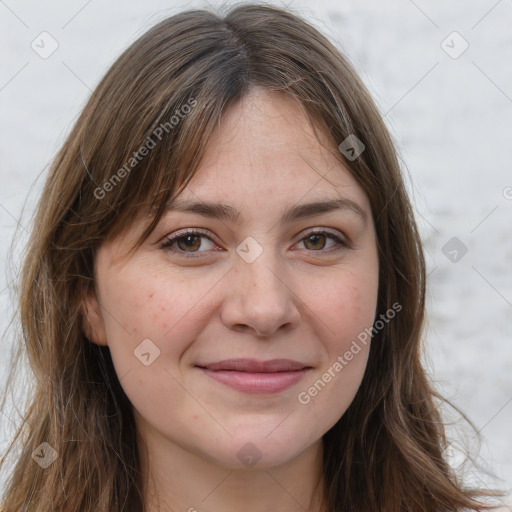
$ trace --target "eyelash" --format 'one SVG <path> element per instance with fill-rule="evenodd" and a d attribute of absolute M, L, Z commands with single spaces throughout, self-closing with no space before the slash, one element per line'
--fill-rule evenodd
<path fill-rule="evenodd" d="M 207 251 L 199 251 L 195 253 L 190 253 L 172 247 L 173 244 L 179 240 L 188 236 L 195 236 L 199 235 L 203 236 L 212 242 L 215 243 L 208 235 L 208 233 L 204 231 L 196 229 L 187 229 L 166 240 L 161 244 L 160 248 L 171 252 L 180 254 L 187 258 L 196 258 L 200 257 L 201 252 L 209 252 Z M 311 252 L 325 253 L 326 252 L 336 252 L 350 247 L 348 243 L 329 231 L 322 229 L 317 229 L 308 232 L 298 243 L 302 242 L 309 237 L 316 234 L 325 235 L 335 241 L 338 247 L 332 247 L 326 250 L 322 249 L 317 251 L 305 249 Z"/>

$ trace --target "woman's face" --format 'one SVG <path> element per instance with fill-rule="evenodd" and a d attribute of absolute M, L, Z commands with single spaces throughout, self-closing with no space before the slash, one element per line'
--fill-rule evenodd
<path fill-rule="evenodd" d="M 129 258 L 124 255 L 146 224 L 137 220 L 123 237 L 112 239 L 99 248 L 95 262 L 96 295 L 88 296 L 84 329 L 96 344 L 108 345 L 120 383 L 134 408 L 137 429 L 147 438 L 152 436 L 224 467 L 270 467 L 289 461 L 314 444 L 344 413 L 355 396 L 366 366 L 369 344 L 358 341 L 358 336 L 373 325 L 378 292 L 378 259 L 374 226 L 368 197 L 349 173 L 331 153 L 338 149 L 330 144 L 330 151 L 321 146 L 298 105 L 286 95 L 254 89 L 226 113 L 195 176 L 178 198 L 179 208 L 169 210 L 147 241 Z M 181 236 L 168 247 L 162 245 L 176 235 Z M 184 229 L 195 231 L 192 235 L 183 233 Z"/>

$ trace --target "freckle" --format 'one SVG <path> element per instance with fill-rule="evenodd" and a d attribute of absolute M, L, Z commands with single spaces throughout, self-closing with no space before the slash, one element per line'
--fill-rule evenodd
<path fill-rule="evenodd" d="M 154 292 L 153 292 L 149 294 L 148 298 L 152 298 L 154 294 Z"/>

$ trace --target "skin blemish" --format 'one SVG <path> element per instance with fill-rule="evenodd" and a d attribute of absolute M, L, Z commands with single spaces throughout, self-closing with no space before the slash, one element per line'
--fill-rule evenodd
<path fill-rule="evenodd" d="M 355 397 L 365 371 L 369 345 L 363 345 L 355 356 L 349 350 L 359 334 L 372 326 L 377 301 L 379 261 L 369 199 L 355 179 L 315 137 L 299 105 L 283 94 L 254 91 L 226 112 L 205 153 L 202 163 L 182 194 L 181 201 L 200 201 L 204 204 L 229 204 L 233 209 L 243 207 L 243 221 L 226 223 L 194 213 L 169 218 L 165 230 L 170 235 L 188 228 L 210 232 L 233 257 L 219 257 L 206 241 L 194 257 L 146 245 L 123 266 L 122 272 L 108 265 L 108 257 L 97 261 L 99 287 L 108 313 L 104 319 L 111 356 L 121 376 L 130 370 L 130 376 L 120 383 L 134 408 L 136 427 L 149 450 L 149 469 L 162 472 L 163 481 L 168 467 L 185 470 L 191 483 L 200 476 L 217 486 L 219 470 L 235 467 L 234 474 L 245 481 L 247 469 L 239 452 L 263 458 L 262 467 L 276 467 L 305 487 L 316 478 L 316 458 L 320 453 L 322 436 L 339 420 Z M 354 215 L 345 209 L 327 213 L 302 211 L 302 218 L 281 222 L 282 211 L 307 202 L 312 204 L 345 197 L 347 190 L 369 219 L 357 232 L 358 251 L 342 246 L 334 251 L 335 239 L 326 237 L 326 245 L 301 242 L 308 234 L 325 232 L 341 238 Z M 270 377 L 207 373 L 204 366 L 238 358 L 262 361 L 286 359 L 307 369 L 300 373 Z M 136 324 L 141 338 L 147 339 L 138 362 L 117 317 Z M 236 252 L 237 245 L 251 235 L 263 248 L 256 260 L 246 259 Z M 347 352 L 351 361 L 319 391 L 312 386 Z M 333 168 L 329 181 L 319 179 L 301 154 L 312 162 L 325 162 L 325 168 Z M 168 495 L 195 496 L 197 489 L 172 486 Z M 280 378 L 299 377 L 284 389 L 268 390 Z M 260 481 L 256 481 L 249 495 L 260 498 Z M 231 384 L 221 383 L 220 378 L 236 379 Z M 305 394 L 311 398 L 307 404 L 298 400 Z M 260 385 L 262 392 L 246 391 Z M 141 228 L 134 223 L 134 234 Z"/>

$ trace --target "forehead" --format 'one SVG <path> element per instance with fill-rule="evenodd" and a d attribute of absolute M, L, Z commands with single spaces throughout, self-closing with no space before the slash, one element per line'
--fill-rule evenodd
<path fill-rule="evenodd" d="M 235 222 L 251 227 L 271 226 L 306 217 L 320 211 L 333 211 L 337 208 L 371 223 L 371 207 L 367 195 L 338 156 L 336 143 L 319 129 L 315 131 L 299 104 L 284 93 L 255 90 L 227 110 L 209 142 L 201 162 L 189 183 L 167 207 L 170 214 L 174 210 L 188 211 L 225 221 L 236 218 Z M 149 221 L 144 217 L 132 224 L 131 228 L 117 240 L 104 243 L 103 246 L 133 244 Z M 325 206 L 340 199 L 342 205 Z"/>
<path fill-rule="evenodd" d="M 304 196 L 313 199 L 318 196 L 337 198 L 343 190 L 343 195 L 365 202 L 365 193 L 337 155 L 337 145 L 318 127 L 314 128 L 299 104 L 287 94 L 255 88 L 234 105 L 227 110 L 211 139 L 195 175 L 180 195 L 181 200 L 203 199 L 259 202 L 265 198 L 283 202 L 293 202 Z"/>

